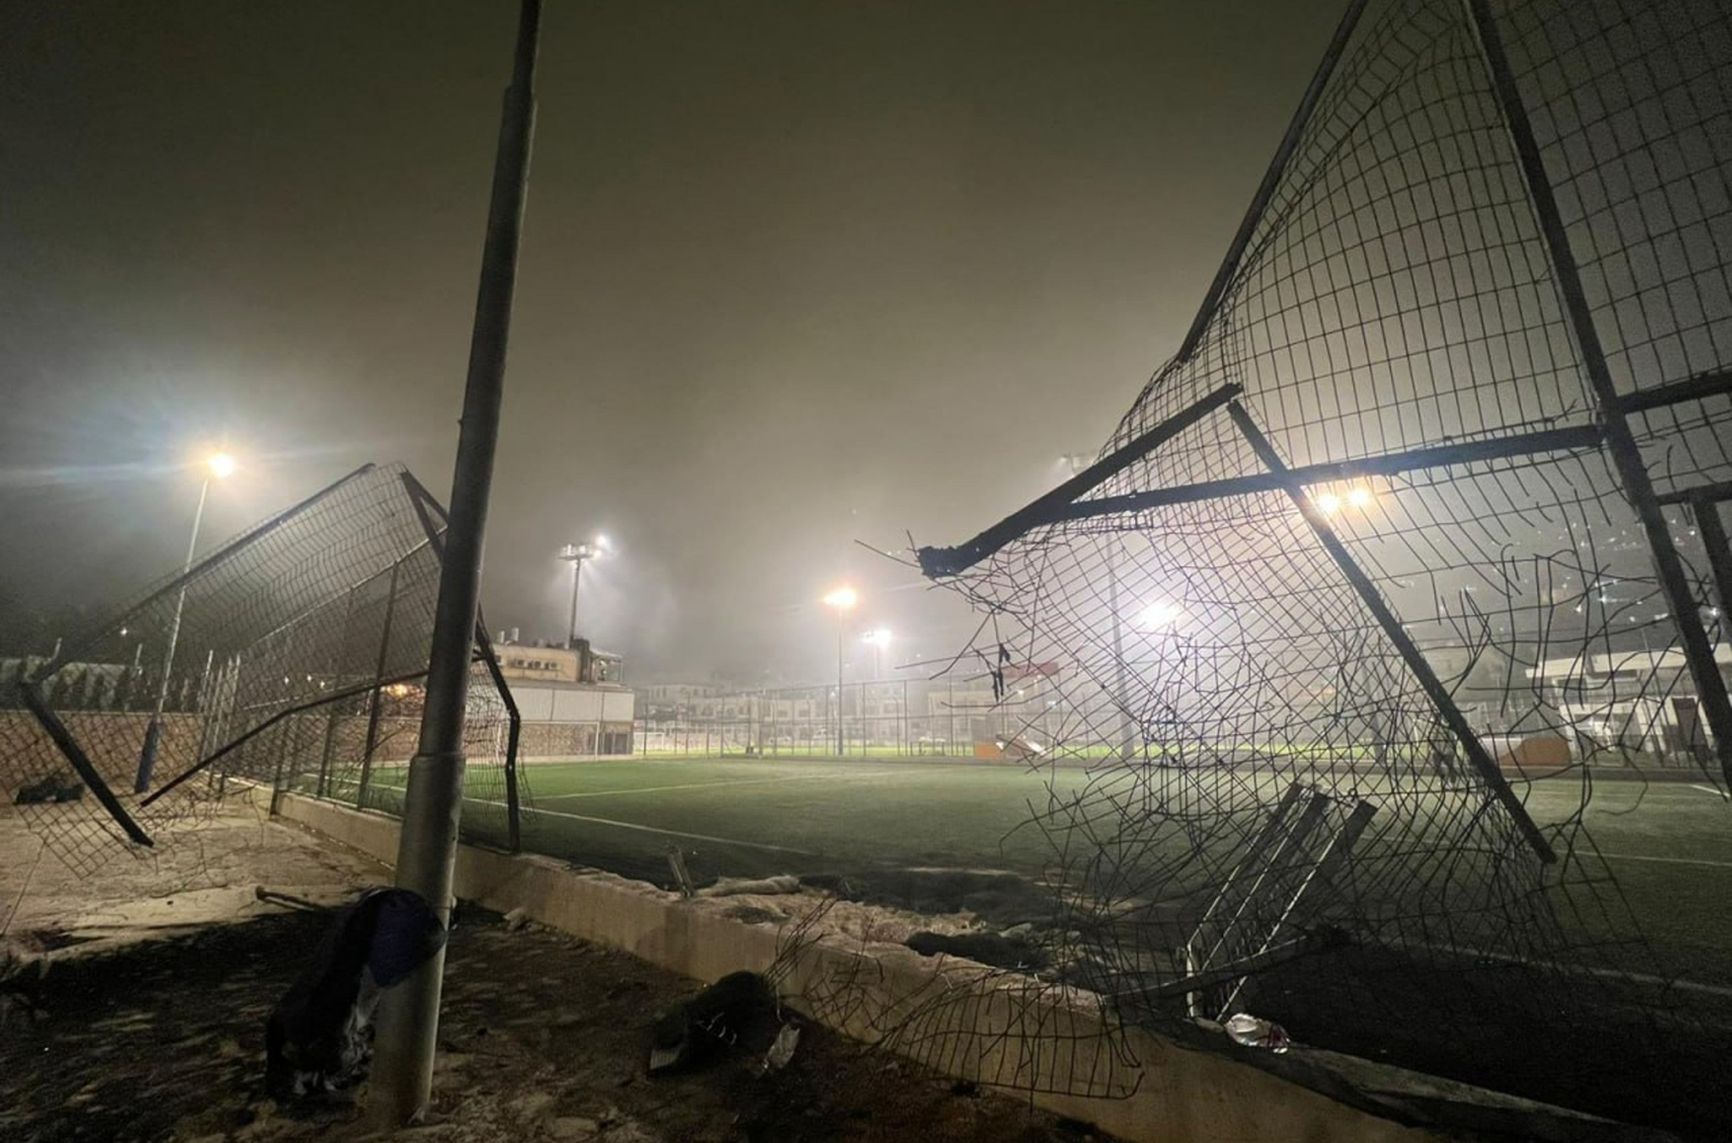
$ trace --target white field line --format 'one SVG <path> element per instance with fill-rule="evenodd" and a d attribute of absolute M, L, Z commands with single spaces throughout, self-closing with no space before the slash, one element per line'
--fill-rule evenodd
<path fill-rule="evenodd" d="M 560 811 L 539 809 L 530 809 L 527 814 L 551 816 L 666 836 L 753 848 L 810 857 L 821 856 L 813 852 L 790 847 L 696 833 L 672 830 L 603 818 Z M 466 802 L 505 808 L 506 803 L 465 797 Z"/>
<path fill-rule="evenodd" d="M 824 781 L 835 782 L 862 781 L 896 774 L 896 771 L 878 771 L 863 774 L 845 775 L 793 775 L 753 779 L 733 779 L 636 788 L 627 788 L 553 795 L 532 794 L 532 801 L 539 803 L 558 800 L 606 797 L 676 791 L 723 786 L 743 786 L 805 781 Z"/>
<path fill-rule="evenodd" d="M 1441 943 L 1417 941 L 1395 940 L 1383 942 L 1387 945 L 1418 947 L 1459 956 L 1505 963 L 1522 967 L 1552 970 L 1568 975 L 1581 975 L 1614 980 L 1627 980 L 1663 988 L 1667 987 L 1720 997 L 1732 997 L 1732 987 L 1707 984 L 1683 979 L 1597 967 L 1568 965 L 1557 962 L 1529 960 L 1518 956 Z"/>
<path fill-rule="evenodd" d="M 666 829 L 627 822 L 554 810 L 527 808 L 524 815 L 546 815 L 641 832 L 758 849 L 810 857 L 822 856 L 811 851 L 765 843 Z M 466 803 L 506 808 L 508 803 L 465 796 Z M 344 785 L 359 786 L 355 781 L 345 781 Z M 396 792 L 402 792 L 401 787 L 386 787 Z"/>
<path fill-rule="evenodd" d="M 1712 868 L 1732 869 L 1732 862 L 1703 859 L 1642 855 L 1608 852 L 1602 852 L 1600 856 L 1615 861 L 1641 861 L 1657 863 L 1698 866 Z"/>
<path fill-rule="evenodd" d="M 1692 783 L 1689 788 L 1709 794 L 1719 799 L 1726 800 L 1726 794 L 1716 788 Z"/>

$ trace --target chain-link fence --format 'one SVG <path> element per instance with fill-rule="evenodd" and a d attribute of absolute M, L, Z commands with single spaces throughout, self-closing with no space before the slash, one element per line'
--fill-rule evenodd
<path fill-rule="evenodd" d="M 399 805 L 406 764 L 415 749 L 441 556 L 443 512 L 404 469 L 367 466 L 242 535 L 66 644 L 53 660 L 14 661 L 0 714 L 0 795 L 16 805 L 54 853 L 75 869 L 88 872 L 122 846 L 145 850 L 170 833 L 197 825 L 237 779 L 303 790 L 390 811 Z M 469 698 L 467 835 L 512 845 L 523 792 L 515 774 L 516 710 L 480 631 Z"/>
<path fill-rule="evenodd" d="M 986 671 L 956 671 L 956 677 L 910 678 L 812 686 L 723 691 L 663 704 L 650 703 L 633 730 L 637 753 L 647 757 L 711 757 L 752 756 L 802 758 L 823 756 L 903 758 L 940 757 L 1023 758 L 1037 756 L 1062 740 L 1079 752 L 1085 745 L 1074 737 L 1075 732 L 1093 726 L 1093 720 L 1069 706 L 1069 696 L 1055 683 L 1056 664 L 1012 670 L 1009 682 Z M 1091 744 L 1103 753 L 1111 744 L 1103 740 Z"/>

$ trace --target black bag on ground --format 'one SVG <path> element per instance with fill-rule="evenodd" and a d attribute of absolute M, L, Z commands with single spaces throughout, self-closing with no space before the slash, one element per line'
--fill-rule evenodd
<path fill-rule="evenodd" d="M 272 1097 L 282 1099 L 314 1092 L 333 1092 L 363 1080 L 371 1054 L 369 1034 L 380 991 L 399 982 L 444 945 L 447 931 L 421 895 L 401 888 L 370 889 L 338 912 L 307 967 L 272 1010 L 266 1028 L 266 1085 Z"/>

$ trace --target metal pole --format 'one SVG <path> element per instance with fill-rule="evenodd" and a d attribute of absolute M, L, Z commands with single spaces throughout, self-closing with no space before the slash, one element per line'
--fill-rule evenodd
<path fill-rule="evenodd" d="M 1727 631 L 1732 624 L 1732 553 L 1719 511 L 1718 505 L 1713 499 L 1699 498 L 1690 503 L 1702 537 L 1717 591 L 1721 632 Z"/>
<path fill-rule="evenodd" d="M 1111 620 L 1111 637 L 1115 668 L 1115 679 L 1120 718 L 1121 756 L 1126 763 L 1139 754 L 1138 741 L 1140 737 L 1132 711 L 1127 666 L 1124 652 L 1119 595 L 1119 581 L 1113 549 L 1107 552 L 1108 598 Z"/>
<path fill-rule="evenodd" d="M 953 757 L 957 750 L 956 740 L 954 680 L 947 680 L 946 707 L 947 711 L 947 745 Z"/>
<path fill-rule="evenodd" d="M 844 641 L 846 625 L 845 612 L 839 612 L 837 635 L 837 674 L 836 697 L 836 753 L 839 759 L 845 755 L 843 720 Z"/>
<path fill-rule="evenodd" d="M 573 579 L 568 626 L 567 649 L 575 648 L 578 635 L 577 624 L 577 613 L 580 582 L 583 557 L 580 555 L 573 558 Z"/>
<path fill-rule="evenodd" d="M 212 682 L 211 675 L 214 664 L 214 648 L 207 649 L 207 658 L 196 700 L 196 708 L 199 714 L 199 734 L 197 744 L 197 757 L 201 760 L 206 750 L 211 724 L 211 718 L 208 712 L 212 696 Z"/>
<path fill-rule="evenodd" d="M 168 694 L 173 663 L 186 596 L 187 585 L 184 581 L 192 566 L 210 483 L 208 474 L 202 483 L 181 576 L 183 580 L 178 592 L 169 630 L 159 686 L 150 720 L 148 724 L 135 778 L 134 793 L 141 794 L 148 791 L 162 728 L 162 717 Z"/>
<path fill-rule="evenodd" d="M 370 692 L 368 721 L 356 799 L 356 808 L 362 808 L 370 782 L 372 763 L 377 744 L 382 703 L 381 693 L 390 645 L 401 560 L 392 566 L 379 646 L 377 652 L 373 686 Z"/>
<path fill-rule="evenodd" d="M 343 706 L 341 701 L 333 700 L 327 713 L 327 725 L 322 748 L 320 765 L 315 791 L 317 797 L 324 797 L 328 794 L 330 766 Z M 334 656 L 331 685 L 336 692 L 343 689 L 343 671 L 347 642 L 352 620 L 355 599 L 360 589 L 359 585 L 351 588 L 346 597 L 342 632 Z"/>
<path fill-rule="evenodd" d="M 397 886 L 419 892 L 444 920 L 448 918 L 464 775 L 463 731 L 472 642 L 477 619 L 486 516 L 498 434 L 508 338 L 534 121 L 533 84 L 541 7 L 539 0 L 522 0 L 512 81 L 505 96 L 478 293 L 446 542 L 417 755 L 410 764 L 397 865 Z M 369 1099 L 369 1115 L 378 1126 L 393 1127 L 420 1117 L 429 1099 L 441 993 L 444 953 L 442 948 L 401 983 L 385 992 L 380 1008 L 376 1073 Z"/>
<path fill-rule="evenodd" d="M 284 788 L 283 774 L 290 745 L 293 726 L 298 720 L 297 716 L 292 715 L 281 722 L 272 781 L 272 791 L 269 813 L 275 817 L 279 811 L 280 798 Z"/>
<path fill-rule="evenodd" d="M 1629 500 L 1643 528 L 1660 584 L 1668 602 L 1698 693 L 1700 706 L 1707 714 L 1724 776 L 1732 783 L 1732 699 L 1719 672 L 1689 582 L 1611 376 L 1544 163 L 1487 0 L 1464 0 L 1469 22 L 1478 39 L 1525 180 L 1584 369 L 1589 379 L 1605 433 L 1605 442 Z"/>

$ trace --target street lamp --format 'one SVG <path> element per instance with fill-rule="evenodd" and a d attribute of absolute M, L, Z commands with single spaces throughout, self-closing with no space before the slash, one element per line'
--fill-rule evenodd
<path fill-rule="evenodd" d="M 592 541 L 580 544 L 567 544 L 558 552 L 558 558 L 571 563 L 573 568 L 572 587 L 567 640 L 566 644 L 568 649 L 574 648 L 577 637 L 577 610 L 581 571 L 584 561 L 598 557 L 611 550 L 611 545 L 605 536 L 599 535 Z"/>
<path fill-rule="evenodd" d="M 892 640 L 892 633 L 889 628 L 880 627 L 865 632 L 861 641 L 873 647 L 873 680 L 880 678 L 882 674 L 881 661 L 881 656 L 883 649 L 888 647 Z"/>
<path fill-rule="evenodd" d="M 844 737 L 842 711 L 844 668 L 844 642 L 848 615 L 858 602 L 858 593 L 850 586 L 845 585 L 833 589 L 823 597 L 822 602 L 837 611 L 837 675 L 836 698 L 836 751 L 838 758 L 844 755 Z"/>
<path fill-rule="evenodd" d="M 1313 502 L 1324 516 L 1335 516 L 1344 506 L 1362 510 L 1368 509 L 1374 503 L 1375 495 L 1370 487 L 1362 485 L 1350 488 L 1345 494 L 1328 491 L 1322 492 L 1313 498 Z"/>
<path fill-rule="evenodd" d="M 211 481 L 224 479 L 233 474 L 238 466 L 236 459 L 230 454 L 219 450 L 206 457 L 203 463 L 204 476 L 194 516 L 180 584 L 168 634 L 159 687 L 147 728 L 136 772 L 134 793 L 144 794 L 149 788 L 162 730 L 162 717 L 168 694 L 170 679 L 186 597 L 187 585 L 185 578 L 191 570 Z"/>
<path fill-rule="evenodd" d="M 1175 623 L 1182 617 L 1182 612 L 1177 605 L 1167 601 L 1157 601 L 1143 608 L 1136 618 L 1136 629 L 1142 634 L 1152 634 Z"/>

